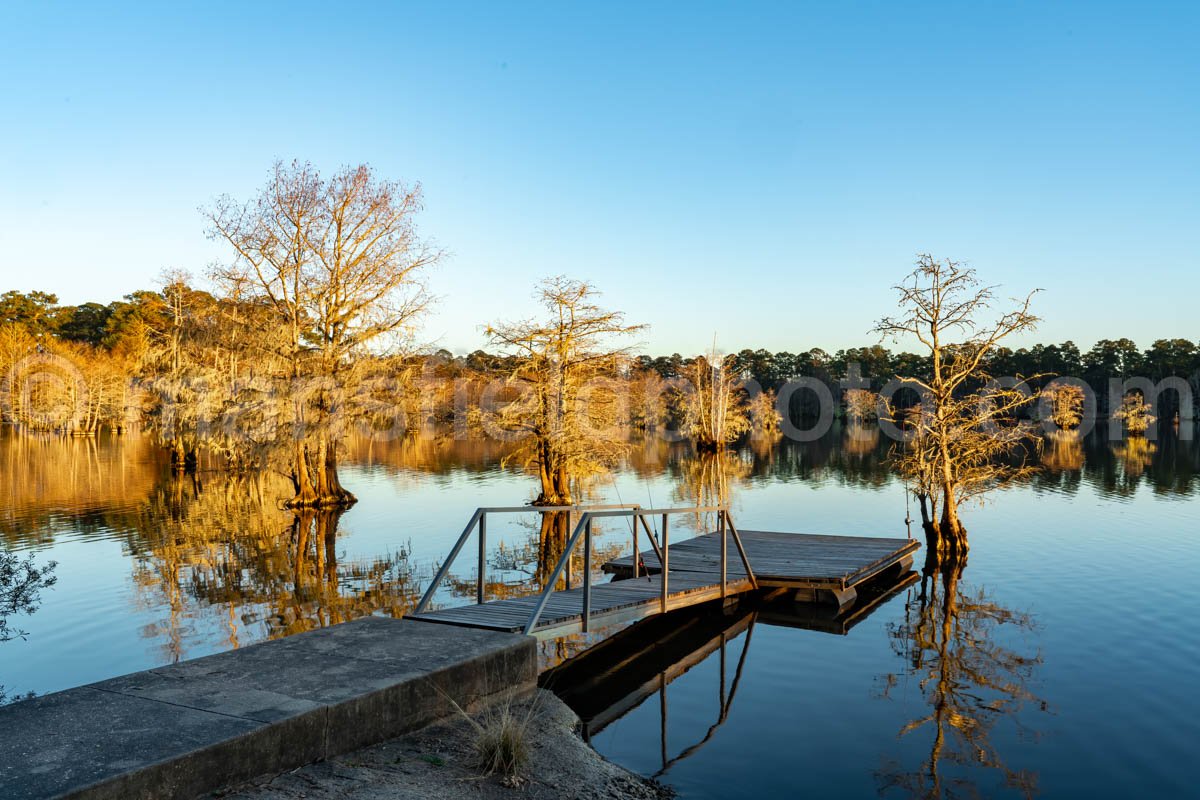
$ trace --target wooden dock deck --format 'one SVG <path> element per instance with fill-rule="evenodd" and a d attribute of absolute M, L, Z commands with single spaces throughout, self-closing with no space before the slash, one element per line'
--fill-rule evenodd
<path fill-rule="evenodd" d="M 855 587 L 898 565 L 909 566 L 919 543 L 909 539 L 843 536 L 743 530 L 741 538 L 760 588 L 781 588 L 826 591 L 842 605 L 852 598 Z M 720 568 L 720 534 L 714 531 L 673 545 L 668 560 L 673 582 L 675 573 L 716 574 Z M 608 562 L 603 569 L 619 578 L 632 576 L 634 563 L 631 555 Z M 648 549 L 641 554 L 645 570 L 653 574 L 662 571 L 657 552 Z M 743 578 L 747 575 L 736 561 L 727 565 L 730 578 Z"/>
<path fill-rule="evenodd" d="M 591 624 L 599 626 L 641 619 L 661 612 L 662 574 L 596 584 L 591 591 Z M 521 597 L 442 609 L 411 615 L 405 618 L 446 624 L 520 633 L 524 629 L 539 600 L 539 595 Z M 582 627 L 583 587 L 554 591 L 542 612 L 539 623 L 532 633 L 545 637 L 578 631 Z M 715 574 L 676 570 L 672 567 L 669 574 L 667 612 L 721 598 L 720 578 Z M 740 578 L 728 580 L 727 589 L 730 594 L 739 594 L 753 588 L 744 574 Z"/>
<path fill-rule="evenodd" d="M 544 508 L 518 507 L 478 509 L 413 613 L 405 618 L 426 622 L 531 634 L 546 638 L 632 621 L 760 589 L 793 590 L 800 600 L 833 599 L 839 608 L 848 607 L 856 598 L 856 587 L 889 570 L 906 571 L 920 543 L 909 539 L 853 537 L 738 530 L 725 507 L 645 509 L 636 506 Z M 484 595 L 487 514 L 545 512 L 565 510 L 579 511 L 582 515 L 542 593 L 525 597 L 487 601 Z M 470 535 L 478 530 L 477 601 L 474 605 L 429 609 L 431 599 Z M 597 583 L 592 576 L 592 523 L 596 518 L 625 517 L 631 520 L 633 551 L 641 554 L 637 562 L 632 555 L 603 564 L 603 570 L 614 575 L 612 582 Z M 669 540 L 670 515 L 716 512 L 719 530 L 672 544 Z M 583 543 L 582 586 L 571 584 L 569 566 L 572 552 Z M 653 548 L 642 553 L 638 547 L 638 532 L 642 529 Z M 660 532 L 652 532 L 646 518 L 662 516 Z M 736 558 L 729 558 L 729 542 L 736 547 Z"/>

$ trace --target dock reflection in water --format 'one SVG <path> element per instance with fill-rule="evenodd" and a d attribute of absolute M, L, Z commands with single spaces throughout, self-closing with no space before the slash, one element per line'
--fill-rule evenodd
<path fill-rule="evenodd" d="M 664 776 L 676 764 L 696 754 L 717 734 L 732 710 L 757 624 L 796 628 L 843 636 L 882 605 L 919 579 L 917 573 L 909 571 L 897 577 L 878 580 L 864 587 L 853 607 L 840 609 L 823 603 L 793 603 L 790 593 L 777 593 L 773 600 L 750 600 L 723 610 L 719 602 L 697 609 L 649 618 L 618 633 L 542 674 L 540 685 L 555 692 L 582 718 L 582 736 L 587 740 L 657 696 L 660 725 L 660 766 L 654 777 Z M 689 730 L 683 737 L 690 743 L 678 750 L 669 748 L 669 684 L 711 658 L 718 659 L 711 725 L 702 730 Z"/>

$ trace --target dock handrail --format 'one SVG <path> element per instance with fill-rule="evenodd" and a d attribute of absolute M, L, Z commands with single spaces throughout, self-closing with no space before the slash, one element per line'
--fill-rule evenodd
<path fill-rule="evenodd" d="M 478 605 L 485 602 L 485 560 L 487 543 L 486 534 L 487 514 L 530 513 L 534 512 L 545 513 L 568 511 L 591 511 L 604 512 L 620 509 L 636 509 L 640 507 L 636 504 L 622 504 L 588 505 L 576 504 L 574 505 L 540 506 L 536 505 L 480 507 L 476 509 L 448 556 L 443 563 L 413 612 L 414 614 L 423 612 L 445 578 L 465 543 L 477 526 L 479 530 L 477 588 L 476 596 Z"/>
<path fill-rule="evenodd" d="M 634 575 L 637 576 L 640 554 L 637 547 L 637 531 L 639 520 L 655 548 L 660 560 L 661 574 L 661 613 L 667 612 L 669 589 L 669 516 L 677 514 L 699 514 L 716 512 L 718 516 L 718 530 L 721 535 L 721 599 L 727 597 L 727 538 L 731 533 L 751 585 L 757 590 L 758 583 L 727 505 L 647 509 L 634 505 L 584 511 L 566 545 L 563 553 L 546 583 L 524 629 L 526 635 L 534 631 L 541 616 L 580 539 L 584 540 L 584 575 L 581 617 L 581 630 L 587 633 L 590 622 L 592 534 L 592 521 L 596 518 L 619 517 L 633 517 Z M 662 516 L 661 547 L 656 541 L 646 520 L 652 516 Z"/>

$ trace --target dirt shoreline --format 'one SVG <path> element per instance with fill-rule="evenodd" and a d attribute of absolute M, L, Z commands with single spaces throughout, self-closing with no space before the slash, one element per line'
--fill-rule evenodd
<path fill-rule="evenodd" d="M 621 800 L 664 800 L 675 796 L 670 788 L 637 775 L 604 759 L 578 736 L 579 718 L 551 692 L 540 690 L 530 699 L 515 705 L 514 713 L 531 716 L 528 728 L 529 762 L 519 778 L 483 777 L 471 766 L 473 729 L 465 718 L 452 718 L 395 739 L 273 777 L 264 777 L 210 796 L 226 800 L 362 800 L 482 800 L 522 798 L 553 800 L 572 798 L 617 798 Z"/>

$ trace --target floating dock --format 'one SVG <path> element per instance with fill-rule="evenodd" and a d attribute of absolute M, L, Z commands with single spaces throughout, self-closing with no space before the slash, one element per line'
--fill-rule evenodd
<path fill-rule="evenodd" d="M 509 632 L 522 632 L 546 639 L 608 625 L 637 621 L 654 615 L 761 590 L 792 590 L 800 601 L 829 600 L 840 609 L 849 607 L 857 598 L 857 587 L 884 573 L 907 571 L 919 543 L 912 539 L 820 535 L 761 531 L 738 531 L 725 506 L 645 510 L 637 506 L 571 507 L 550 508 L 519 507 L 478 509 L 413 614 L 406 618 L 425 622 Z M 564 511 L 579 511 L 581 516 L 558 564 L 539 595 L 488 601 L 483 594 L 487 514 Z M 464 544 L 477 528 L 480 536 L 476 604 L 429 610 L 431 598 Z M 615 577 L 611 582 L 597 583 L 592 575 L 592 524 L 597 518 L 626 517 L 632 522 L 633 554 L 604 563 L 602 569 Z M 672 544 L 669 539 L 669 523 L 672 515 L 716 513 L 719 529 Z M 573 550 L 583 546 L 583 572 L 579 587 L 572 585 L 569 570 Z M 637 546 L 639 530 L 643 530 L 652 547 L 642 552 Z M 662 518 L 659 532 L 652 531 L 647 520 Z M 731 542 L 738 556 L 730 559 Z"/>
<path fill-rule="evenodd" d="M 916 540 L 905 539 L 806 534 L 745 530 L 741 532 L 741 538 L 760 588 L 781 588 L 825 592 L 841 606 L 848 605 L 857 593 L 856 588 L 891 568 L 907 570 L 919 545 Z M 709 533 L 672 545 L 668 565 L 673 576 L 698 575 L 718 576 L 720 568 L 720 533 Z M 604 571 L 623 579 L 634 575 L 633 555 L 611 561 L 604 565 Z M 654 549 L 639 554 L 646 571 L 652 574 L 661 573 L 661 563 Z M 730 579 L 745 579 L 746 574 L 736 561 L 727 566 Z M 821 599 L 819 594 L 808 599 Z"/>

